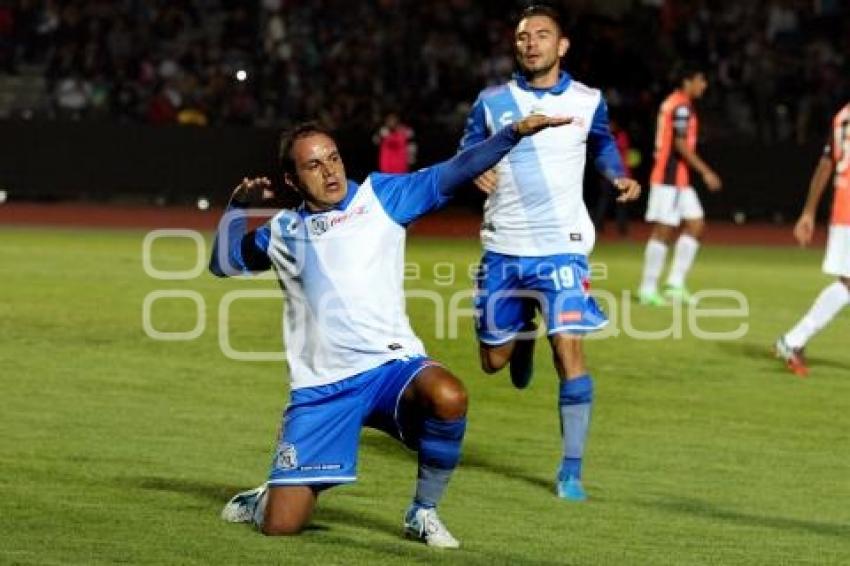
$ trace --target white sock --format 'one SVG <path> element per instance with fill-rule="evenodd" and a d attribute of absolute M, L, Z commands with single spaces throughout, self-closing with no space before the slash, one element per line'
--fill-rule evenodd
<path fill-rule="evenodd" d="M 793 348 L 803 348 L 810 338 L 828 324 L 840 310 L 850 303 L 850 292 L 842 282 L 836 281 L 823 289 L 807 313 L 785 337 L 786 343 Z"/>
<path fill-rule="evenodd" d="M 673 287 L 683 287 L 685 278 L 693 263 L 699 247 L 699 241 L 690 235 L 682 234 L 678 239 L 675 246 L 674 257 L 668 277 L 667 284 Z"/>
<path fill-rule="evenodd" d="M 665 243 L 656 239 L 650 238 L 647 243 L 645 254 L 645 260 L 641 284 L 639 290 L 641 294 L 648 294 L 657 292 L 657 284 L 664 266 L 668 247 Z"/>

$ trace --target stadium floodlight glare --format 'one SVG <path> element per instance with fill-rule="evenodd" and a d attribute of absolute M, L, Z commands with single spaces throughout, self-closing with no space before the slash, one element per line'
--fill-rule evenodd
<path fill-rule="evenodd" d="M 235 76 L 237 80 L 237 81 L 242 82 L 246 81 L 248 77 L 248 72 L 243 69 L 239 69 L 238 71 L 237 69 Z"/>
<path fill-rule="evenodd" d="M 204 197 L 198 197 L 196 204 L 198 209 L 204 211 L 208 210 L 210 207 L 210 202 L 208 198 Z"/>
<path fill-rule="evenodd" d="M 6 202 L 8 198 L 8 192 L 4 190 L 0 190 L 0 204 L 2 204 Z"/>

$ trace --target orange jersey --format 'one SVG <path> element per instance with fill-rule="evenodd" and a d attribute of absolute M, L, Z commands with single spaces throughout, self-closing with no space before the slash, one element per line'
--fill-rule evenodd
<path fill-rule="evenodd" d="M 696 149 L 698 127 L 698 120 L 690 99 L 681 91 L 677 90 L 667 97 L 660 107 L 657 119 L 654 164 L 650 179 L 651 184 L 675 186 L 681 188 L 690 186 L 689 170 L 687 164 L 675 150 L 674 139 L 683 138 L 691 151 Z"/>
<path fill-rule="evenodd" d="M 850 104 L 846 104 L 833 119 L 830 134 L 824 150 L 824 155 L 832 160 L 834 165 L 834 196 L 831 221 L 832 225 L 850 225 Z"/>

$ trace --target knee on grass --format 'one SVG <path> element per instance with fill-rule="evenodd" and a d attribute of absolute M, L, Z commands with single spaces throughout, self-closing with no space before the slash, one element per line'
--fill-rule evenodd
<path fill-rule="evenodd" d="M 299 535 L 305 527 L 308 522 L 288 517 L 267 517 L 260 528 L 261 533 L 267 536 L 292 536 Z"/>

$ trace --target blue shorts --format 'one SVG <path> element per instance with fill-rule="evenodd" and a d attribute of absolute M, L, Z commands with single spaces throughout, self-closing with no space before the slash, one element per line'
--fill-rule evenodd
<path fill-rule="evenodd" d="M 417 439 L 404 436 L 402 429 L 403 415 L 399 413 L 401 396 L 408 384 L 425 368 L 440 365 L 424 356 L 402 360 L 393 360 L 378 367 L 328 385 L 297 389 L 291 392 L 290 402 L 284 412 L 282 431 L 274 457 L 268 483 L 273 486 L 296 485 L 333 485 L 355 481 L 358 448 L 361 429 L 365 426 L 381 430 L 413 447 Z"/>
<path fill-rule="evenodd" d="M 483 255 L 478 271 L 474 304 L 476 329 L 479 341 L 485 344 L 495 346 L 509 342 L 521 332 L 529 329 L 537 309 L 541 312 L 549 335 L 560 333 L 583 334 L 601 329 L 609 322 L 590 293 L 590 272 L 586 256 L 577 254 L 563 254 L 535 257 L 511 256 L 488 251 Z"/>

